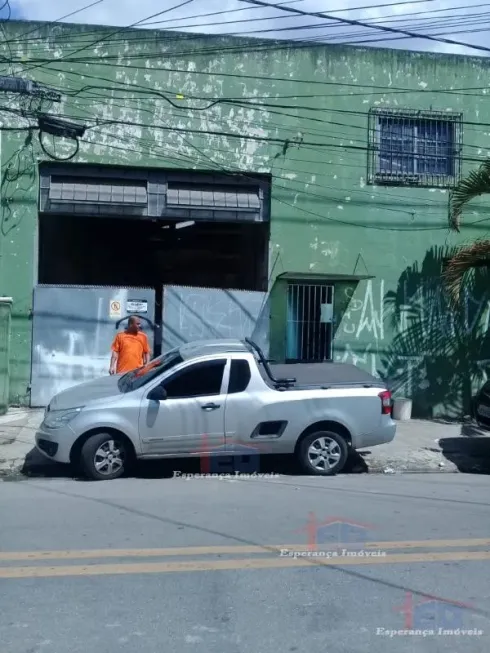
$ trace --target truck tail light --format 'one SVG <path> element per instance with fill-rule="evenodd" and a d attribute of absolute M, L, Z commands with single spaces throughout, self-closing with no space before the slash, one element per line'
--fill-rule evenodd
<path fill-rule="evenodd" d="M 392 396 L 390 391 L 387 390 L 382 392 L 378 395 L 381 401 L 382 413 L 384 415 L 390 415 L 392 408 Z"/>

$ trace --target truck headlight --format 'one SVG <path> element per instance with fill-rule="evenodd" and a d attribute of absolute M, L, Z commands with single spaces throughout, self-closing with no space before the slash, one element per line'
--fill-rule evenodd
<path fill-rule="evenodd" d="M 59 410 L 49 411 L 46 415 L 44 421 L 44 426 L 49 429 L 55 429 L 60 428 L 65 425 L 69 423 L 78 416 L 81 411 L 83 407 L 80 407 L 67 410 Z"/>

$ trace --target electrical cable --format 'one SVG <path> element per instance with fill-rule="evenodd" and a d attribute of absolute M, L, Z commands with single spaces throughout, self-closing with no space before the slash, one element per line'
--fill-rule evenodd
<path fill-rule="evenodd" d="M 171 104 L 175 109 L 190 109 L 199 111 L 208 109 L 216 104 L 228 104 L 236 106 L 254 108 L 258 110 L 268 110 L 279 114 L 283 113 L 277 109 L 288 109 L 315 112 L 337 112 L 338 110 L 322 107 L 310 107 L 303 105 L 280 104 L 269 102 L 246 101 L 247 99 L 218 98 L 218 99 L 191 96 L 187 99 L 214 100 L 205 107 L 191 107 L 173 102 L 165 94 L 160 91 L 149 89 L 141 85 L 116 81 L 121 87 L 111 87 L 107 85 L 115 82 L 108 78 L 55 68 L 51 68 L 49 74 L 54 75 L 55 72 L 62 72 L 66 75 L 91 79 L 106 83 L 106 86 L 96 85 L 87 85 L 75 91 L 70 92 L 66 87 L 57 89 L 69 96 L 74 97 L 87 90 L 103 88 L 105 92 L 114 90 L 118 91 L 127 88 L 144 95 L 160 97 Z M 394 93 L 416 93 L 421 94 L 438 92 L 457 96 L 464 94 L 464 89 L 407 89 L 396 87 L 386 91 L 384 86 L 378 87 L 383 95 Z M 344 82 L 322 82 L 322 83 L 350 88 L 361 88 L 360 84 L 351 84 Z M 378 95 L 378 91 L 362 91 L 364 92 L 344 94 L 344 97 L 352 97 L 356 95 Z M 338 92 L 330 95 L 326 94 L 320 95 L 311 93 L 308 97 L 342 97 Z M 308 115 L 305 119 L 324 122 L 323 120 Z M 171 93 L 177 97 L 179 92 L 168 90 L 167 94 Z M 251 96 L 251 99 L 256 100 L 257 96 Z M 298 95 L 292 97 L 302 97 Z"/>
<path fill-rule="evenodd" d="M 201 18 L 224 14 L 228 14 L 247 11 L 256 11 L 261 8 L 255 7 L 243 7 L 238 9 L 198 14 L 186 17 L 186 19 Z M 105 1 L 106 0 L 97 0 L 93 3 L 59 18 L 46 24 L 46 26 L 62 22 L 63 20 L 92 7 Z M 10 43 L 21 44 L 26 44 L 30 41 L 38 42 L 38 38 L 30 39 L 22 38 L 38 31 L 38 27 L 35 28 L 24 33 L 15 38 L 10 40 Z M 167 19 L 163 21 L 147 22 L 145 18 L 140 27 L 147 29 L 149 25 L 158 24 L 164 24 L 184 20 L 180 16 L 179 18 Z M 100 34 L 101 30 L 106 29 L 106 26 L 97 26 L 97 29 L 88 30 L 84 30 L 83 36 L 91 38 L 95 35 Z M 287 0 L 277 3 L 278 6 L 303 2 L 306 0 Z M 436 0 L 417 0 L 413 3 L 406 1 L 398 4 L 413 4 L 417 2 L 431 2 Z M 73 35 L 68 34 L 63 36 L 72 42 Z M 58 38 L 62 39 L 63 35 L 59 35 Z M 114 43 L 118 39 L 113 39 Z M 204 24 L 209 25 L 209 23 Z"/>
<path fill-rule="evenodd" d="M 354 226 L 387 230 L 410 231 L 414 231 L 414 228 L 400 227 L 377 227 L 374 225 L 365 225 L 361 223 L 352 223 L 334 218 L 326 218 L 300 207 L 295 207 L 301 210 L 321 218 L 330 222 L 334 222 Z M 307 195 L 313 197 L 317 197 L 325 201 L 335 202 L 339 201 L 334 198 L 309 192 L 292 189 L 296 194 Z M 55 157 L 45 148 L 40 135 L 40 143 L 43 150 L 50 158 L 55 158 L 58 160 L 70 160 L 77 154 L 75 152 L 67 158 Z M 389 209 L 384 206 L 382 210 L 392 211 L 396 213 L 406 213 L 413 216 L 413 212 L 402 211 L 404 209 Z M 208 159 L 216 166 L 223 168 L 220 164 L 214 161 L 206 155 L 203 155 Z M 424 231 L 429 230 L 434 230 L 433 226 L 416 229 Z M 281 202 L 294 208 L 294 206 L 283 200 L 277 199 Z M 231 171 L 227 170 L 228 174 L 236 174 L 237 171 Z M 286 190 L 292 190 L 283 186 L 278 186 Z M 192 145 L 198 151 L 200 150 L 196 146 Z M 127 147 L 120 148 L 127 151 Z M 77 153 L 79 145 L 77 141 Z M 280 177 L 278 178 L 284 181 L 284 178 Z M 240 171 L 243 177 L 244 172 Z M 112 147 L 110 144 L 105 145 Z M 108 134 L 112 137 L 114 135 Z"/>
<path fill-rule="evenodd" d="M 464 7 L 445 8 L 405 14 L 404 18 L 394 18 L 395 14 L 388 16 L 366 19 L 366 23 L 372 24 L 378 22 L 383 22 L 388 21 L 390 24 L 398 22 L 413 22 L 413 16 L 431 14 L 431 19 L 438 25 L 443 24 L 454 17 L 447 15 L 440 18 L 433 17 L 432 14 L 440 12 L 447 12 L 451 9 L 466 10 L 472 7 L 477 7 L 488 6 L 488 3 L 471 5 Z M 337 23 L 330 21 L 327 23 L 316 23 L 313 25 L 291 26 L 290 27 L 259 30 L 248 32 L 220 33 L 221 36 L 226 35 L 242 35 L 281 31 L 302 30 L 310 28 L 331 27 L 331 28 L 342 27 Z M 281 19 L 291 20 L 291 16 L 276 16 L 246 19 L 235 21 L 221 21 L 220 26 L 242 22 L 246 22 L 257 21 L 264 22 Z M 186 23 L 172 27 L 172 31 L 179 29 L 187 29 L 191 27 L 207 27 L 210 23 L 204 23 L 190 24 Z M 479 16 L 484 16 L 488 14 L 472 14 L 464 17 L 456 16 L 459 21 L 456 25 L 473 23 L 467 19 Z M 203 35 L 189 34 L 181 34 L 175 39 L 169 40 L 181 40 L 185 37 L 189 39 L 193 39 Z M 139 42 L 144 42 L 145 39 L 137 38 L 132 38 L 132 44 Z M 354 32 L 352 37 L 359 38 L 359 35 L 364 33 Z M 341 34 L 339 38 L 345 38 L 352 36 Z M 344 9 L 331 12 L 336 13 L 349 10 Z M 288 3 L 279 3 L 270 7 L 278 7 L 282 4 Z M 389 7 L 394 5 L 378 5 L 381 7 Z M 213 12 L 210 15 L 218 13 L 231 13 L 229 12 Z M 372 29 L 365 34 L 372 35 Z M 429 2 L 434 0 L 420 0 L 418 1 Z M 111 43 L 115 43 L 118 39 L 112 39 Z M 250 9 L 258 9 L 261 7 L 250 7 Z M 210 14 L 202 14 L 203 17 Z M 172 20 L 182 20 L 182 18 Z M 160 21 L 163 23 L 168 21 Z"/>
<path fill-rule="evenodd" d="M 367 224 L 323 216 L 317 213 L 312 212 L 303 208 L 280 199 L 276 196 L 274 200 L 298 210 L 309 214 L 321 219 L 324 222 L 341 224 L 347 226 L 386 231 L 401 231 L 408 232 L 449 230 L 447 225 L 441 225 L 434 227 L 419 227 L 415 228 L 394 226 L 378 226 L 371 223 Z M 314 194 L 309 192 L 293 189 L 283 186 L 276 187 L 299 195 L 312 196 L 335 203 L 339 201 L 324 195 Z M 218 162 L 214 162 L 216 167 L 210 167 L 208 171 L 215 171 L 218 167 L 226 174 L 248 178 L 247 174 L 240 170 L 231 170 L 221 166 Z M 141 154 L 141 151 L 136 150 L 123 146 L 117 146 L 111 143 L 108 143 L 103 146 L 123 152 L 129 151 Z M 397 213 L 405 213 L 414 218 L 414 211 L 409 212 L 402 209 L 389 209 L 384 206 L 381 210 L 385 210 Z M 490 216 L 469 224 L 467 226 L 490 220 Z M 193 163 L 196 159 L 182 157 L 180 161 L 189 161 Z M 175 157 L 166 157 L 158 157 L 165 161 L 169 160 L 175 160 Z M 101 144 L 83 139 L 87 143 L 91 145 L 99 145 Z M 375 209 L 379 211 L 379 207 L 366 207 L 369 209 Z"/>
<path fill-rule="evenodd" d="M 108 34 L 104 34 L 104 36 L 96 40 L 91 43 L 81 47 L 70 53 L 72 55 L 77 54 L 89 48 L 99 44 L 111 37 L 129 29 L 136 27 L 144 21 L 170 12 L 183 7 L 195 1 L 193 0 L 182 0 L 180 3 L 169 8 L 155 13 L 150 16 L 118 29 Z M 40 68 L 38 66 L 24 68 L 24 73 Z M 59 61 L 63 61 L 66 57 L 62 57 L 56 60 Z"/>
<path fill-rule="evenodd" d="M 104 123 L 105 124 L 115 124 L 114 121 L 110 121 L 112 122 Z M 171 131 L 175 131 L 172 127 Z M 180 109 L 183 107 L 177 107 Z M 232 136 L 234 135 L 232 134 L 228 134 Z M 289 81 L 291 81 L 290 79 Z M 207 108 L 209 108 L 208 106 Z"/>
<path fill-rule="evenodd" d="M 112 125 L 137 127 L 186 134 L 191 134 L 219 136 L 241 140 L 249 140 L 263 142 L 274 143 L 283 147 L 288 147 L 296 145 L 309 149 L 320 151 L 324 149 L 331 149 L 336 150 L 340 149 L 362 151 L 368 152 L 370 149 L 368 145 L 340 144 L 331 142 L 327 143 L 310 142 L 303 139 L 292 139 L 261 136 L 252 134 L 238 133 L 220 130 L 202 130 L 177 126 L 168 127 L 160 125 L 150 124 L 137 121 L 129 121 L 109 119 L 105 120 L 91 119 L 96 123 L 86 128 L 91 129 Z M 480 163 L 485 159 L 466 156 L 460 156 L 460 160 Z M 68 119 L 75 120 L 80 119 L 76 116 L 63 114 L 58 116 Z M 484 123 L 469 123 L 481 126 Z M 437 155 L 426 155 L 433 156 L 437 159 Z M 490 126 L 490 124 L 485 124 L 485 126 Z"/>
<path fill-rule="evenodd" d="M 308 134 L 314 137 L 322 136 L 326 136 L 330 138 L 336 138 L 349 140 L 351 142 L 365 143 L 365 139 L 359 139 L 349 133 L 336 131 L 336 133 L 330 133 L 324 130 L 310 128 L 305 130 L 302 126 L 301 131 L 302 134 Z M 320 122 L 327 125 L 346 127 L 350 129 L 360 129 L 365 133 L 366 129 L 366 125 L 360 125 L 348 124 L 330 120 L 316 119 Z M 266 126 L 287 131 L 298 134 L 298 126 L 289 126 L 268 120 Z M 276 112 L 270 109 L 266 109 L 267 113 L 276 114 L 283 116 L 292 117 L 298 120 L 298 116 L 281 112 Z M 191 110 L 190 109 L 178 108 L 182 113 L 178 116 L 174 116 L 178 118 L 181 116 L 193 120 L 199 120 L 199 118 L 190 117 L 182 112 Z M 139 107 L 134 107 L 134 112 L 143 111 L 153 116 L 153 111 Z M 247 127 L 258 125 L 253 121 L 240 120 L 241 124 L 245 123 Z M 481 145 L 464 144 L 466 148 L 481 150 Z M 122 105 L 116 103 L 112 100 L 112 105 L 119 108 L 124 109 L 128 109 L 128 104 Z M 228 124 L 226 120 L 213 118 L 213 122 L 223 123 Z M 245 105 L 249 110 L 252 105 Z M 308 120 L 315 120 L 315 118 L 308 118 Z M 260 106 L 255 105 L 256 108 L 260 109 Z M 365 118 L 366 114 L 362 116 Z"/>
<path fill-rule="evenodd" d="M 368 5 L 332 10 L 332 14 L 337 13 L 350 12 L 377 9 L 396 6 L 420 4 L 427 4 L 436 0 L 405 0 L 382 4 Z M 225 10 L 192 16 L 187 16 L 186 19 L 192 19 L 218 15 L 223 14 L 227 15 L 253 9 L 259 7 L 247 7 L 230 10 Z M 163 21 L 157 21 L 143 24 L 146 28 L 149 25 L 154 25 L 182 20 L 182 18 L 176 18 Z M 303 1 L 305 0 L 288 0 L 290 1 L 276 3 L 270 6 L 274 8 Z M 261 19 L 249 19 L 252 20 L 269 20 L 271 17 L 266 17 Z"/>
<path fill-rule="evenodd" d="M 199 56 L 215 54 L 219 52 L 221 54 L 235 52 L 250 52 L 252 49 L 254 52 L 272 50 L 310 47 L 314 44 L 320 47 L 325 41 L 323 40 L 319 43 L 315 41 L 317 37 L 313 40 L 290 41 L 272 41 L 269 39 L 261 42 L 256 39 L 246 38 L 244 35 L 240 40 L 253 41 L 246 48 L 243 44 L 217 48 L 199 49 Z M 165 42 L 167 44 L 173 40 L 178 40 L 202 39 L 210 35 L 200 34 L 186 34 L 182 33 L 175 39 L 171 39 L 167 38 Z M 64 57 L 65 61 L 82 63 L 96 60 L 94 58 L 74 59 L 69 58 L 74 53 L 69 53 Z M 196 54 L 196 51 L 181 51 L 172 53 L 166 53 L 166 57 L 177 56 L 182 56 L 191 54 Z M 213 35 L 220 37 L 230 36 L 229 34 Z M 149 53 L 145 52 L 142 56 L 148 59 Z M 43 62 L 50 63 L 50 59 L 43 59 Z M 154 54 L 154 56 L 161 56 L 161 52 Z M 103 59 L 109 60 L 111 56 L 107 56 Z M 371 40 L 366 41 L 366 43 L 371 43 L 375 41 Z M 378 40 L 384 41 L 387 38 Z M 408 38 L 403 36 L 398 38 Z M 372 25 L 366 25 L 372 28 Z M 90 44 L 85 47 L 90 47 Z M 360 40 L 356 37 L 358 42 Z M 136 39 L 131 40 L 136 41 Z"/>
<path fill-rule="evenodd" d="M 3 41 L 6 45 L 8 49 L 10 58 L 10 62 L 9 67 L 11 72 L 13 72 L 12 63 L 13 55 L 12 50 L 7 40 L 7 35 L 3 23 L 9 21 L 11 17 L 11 8 L 9 0 L 5 0 L 4 3 L 0 9 L 1 12 L 6 6 L 7 8 L 8 14 L 6 19 L 0 19 L 0 30 L 3 36 L 4 41 Z"/>
<path fill-rule="evenodd" d="M 391 25 L 401 23 L 410 23 L 411 29 L 431 29 L 445 27 L 478 24 L 482 22 L 474 19 L 484 18 L 490 14 L 485 12 L 454 16 L 448 15 L 447 16 L 413 19 L 413 16 L 433 14 L 439 11 L 447 12 L 447 8 L 409 14 L 402 18 L 394 18 L 393 15 L 373 18 L 365 21 L 371 28 L 375 25 L 387 23 Z M 303 25 L 276 27 L 245 32 L 232 32 L 220 33 L 220 35 L 233 36 L 248 36 L 252 34 L 259 34 L 298 31 L 341 27 L 341 25 L 329 21 Z M 332 38 L 342 38 L 345 44 L 345 38 L 359 38 L 365 35 L 372 35 L 372 30 L 364 32 L 355 31 L 350 34 L 341 34 Z M 219 24 L 224 25 L 256 21 L 264 22 L 281 18 L 276 16 L 269 18 L 262 18 L 246 19 L 239 21 L 228 21 Z M 186 29 L 206 26 L 206 23 L 177 25 L 174 29 Z M 283 19 L 292 19 L 288 16 L 282 16 Z M 405 36 L 396 38 L 411 38 Z M 314 37 L 316 39 L 324 36 Z M 452 23 L 449 21 L 458 21 Z"/>
<path fill-rule="evenodd" d="M 364 129 L 364 127 L 356 125 L 348 125 L 344 123 L 334 123 L 335 124 L 343 126 L 350 128 L 359 128 Z M 262 107 L 256 103 L 246 105 L 250 108 L 251 107 L 253 107 L 259 109 L 263 109 L 263 107 Z M 330 143 L 326 145 L 326 147 L 343 147 L 343 145 L 338 146 L 340 145 Z M 356 140 L 357 139 L 352 139 L 352 135 L 346 135 L 346 138 L 350 138 L 352 142 L 352 140 Z M 476 146 L 470 145 L 467 147 L 472 147 L 479 150 L 479 146 Z M 183 107 L 176 107 L 179 111 L 183 109 Z M 289 139 L 284 139 L 279 142 L 284 142 L 288 140 Z M 481 123 L 473 123 L 479 126 L 481 126 Z M 219 132 L 219 135 L 224 135 L 223 132 Z M 153 127 L 151 126 L 145 125 L 146 127 L 151 128 Z M 237 137 L 235 133 L 230 135 Z M 471 160 L 475 161 L 475 159 L 469 159 L 469 156 L 467 160 Z M 364 140 L 360 141 L 358 141 L 364 143 Z M 249 138 L 254 138 L 254 135 Z M 276 112 L 280 114 L 282 112 Z M 192 131 L 196 132 L 196 129 Z M 294 108 L 298 108 L 296 107 L 291 107 Z M 325 146 L 325 145 L 322 144 L 322 146 Z M 329 121 L 331 122 L 333 123 L 333 121 Z M 477 160 L 480 161 L 480 159 Z M 364 145 L 363 148 L 364 150 Z"/>
<path fill-rule="evenodd" d="M 73 153 L 65 157 L 60 157 L 49 152 L 46 147 L 43 141 L 43 137 L 44 133 L 42 130 L 39 130 L 38 137 L 39 142 L 42 150 L 48 157 L 54 160 L 61 162 L 66 162 L 71 160 L 78 154 L 80 147 L 79 138 L 71 139 L 76 143 L 75 149 Z"/>
<path fill-rule="evenodd" d="M 192 38 L 201 37 L 201 39 L 203 35 L 187 35 L 185 36 L 190 36 Z M 63 58 L 67 60 L 66 57 L 69 57 L 76 52 L 78 51 L 76 49 L 74 53 L 70 53 Z M 94 42 L 92 42 L 86 46 L 80 49 L 85 49 L 90 46 L 94 44 Z M 280 5 L 269 5 L 265 3 L 268 7 L 273 8 L 278 6 Z M 105 35 L 102 40 L 103 40 L 108 37 L 106 36 L 112 36 L 110 35 Z M 118 31 L 123 31 L 129 28 L 121 28 L 123 29 Z M 284 8 L 283 11 L 285 11 L 290 8 Z M 303 43 L 301 43 L 302 46 L 306 45 Z M 177 53 L 181 55 L 185 53 Z M 384 6 L 391 6 L 389 5 L 381 5 Z M 268 44 L 270 48 L 270 41 Z M 426 13 L 431 13 L 430 11 Z M 294 11 L 298 11 L 300 10 L 296 10 Z M 420 12 L 418 13 L 422 13 L 424 12 Z M 337 19 L 335 20 L 339 20 L 341 19 Z M 368 27 L 371 25 L 367 25 Z M 49 63 L 50 61 L 46 62 Z M 168 43 L 168 38 L 167 41 Z"/>
<path fill-rule="evenodd" d="M 382 197 L 388 197 L 393 198 L 399 200 L 401 199 L 405 201 L 407 200 L 406 196 L 397 195 L 388 192 L 384 192 Z M 152 140 L 151 142 L 141 138 L 138 138 L 138 143 L 146 144 L 150 152 L 155 143 Z M 364 168 L 364 164 L 359 164 L 354 166 L 347 164 L 336 163 L 337 166 L 342 166 L 343 165 L 360 169 Z M 283 177 L 281 176 L 277 179 L 286 180 L 287 178 L 288 184 L 297 184 L 302 182 L 289 179 L 285 176 Z M 106 135 L 112 139 L 116 136 L 109 132 L 105 132 L 99 128 L 97 133 Z M 429 206 L 432 202 L 434 205 L 440 203 L 434 200 L 427 198 L 424 202 L 425 207 L 429 202 Z M 307 186 L 316 186 L 321 188 L 325 188 L 325 185 L 316 184 L 311 181 L 307 183 Z M 230 150 L 221 150 L 215 146 L 213 146 L 213 151 L 219 151 L 224 153 L 228 155 Z M 349 192 L 365 194 L 361 191 L 355 190 L 354 189 Z M 280 169 L 290 174 L 290 169 L 282 168 L 278 168 Z M 308 161 L 297 159 L 299 160 L 294 160 L 300 163 L 307 163 Z M 311 171 L 298 171 L 304 174 L 311 174 Z M 326 177 L 327 175 L 316 173 L 315 176 Z M 319 163 L 316 161 L 310 161 L 308 162 L 316 165 Z M 194 166 L 195 163 L 194 158 L 189 159 Z M 189 143 L 190 147 L 196 149 L 193 144 Z M 271 169 L 277 168 L 277 167 L 274 163 Z M 334 190 L 338 190 L 338 188 L 332 187 L 328 187 Z M 396 212 L 403 211 L 402 208 L 398 210 L 394 210 Z M 413 200 L 411 200 L 411 204 L 413 204 Z M 394 209 L 385 209 L 388 210 L 392 210 Z M 167 149 L 169 147 L 167 144 Z M 290 160 L 290 157 L 287 158 Z M 294 167 L 297 169 L 297 166 Z M 411 215 L 411 211 L 409 214 Z"/>
<path fill-rule="evenodd" d="M 360 129 L 365 131 L 366 127 L 365 125 L 358 125 L 348 124 L 331 120 L 324 120 L 320 118 L 301 116 L 295 115 L 273 110 L 269 106 L 282 107 L 289 107 L 297 110 L 301 108 L 302 109 L 314 111 L 324 111 L 324 109 L 319 109 L 315 107 L 308 108 L 291 105 L 273 105 L 253 103 L 245 103 L 233 102 L 233 106 L 240 106 L 243 108 L 252 109 L 294 118 L 297 120 L 300 118 L 307 120 L 316 120 L 324 124 L 346 127 L 350 129 Z M 162 95 L 165 100 L 169 101 L 171 105 L 179 111 L 199 110 L 208 109 L 215 104 L 217 104 L 217 102 L 207 107 L 187 107 L 179 106 L 172 102 Z M 295 125 L 290 128 L 283 125 L 279 125 L 275 124 L 283 129 L 290 129 L 291 132 L 297 133 L 300 127 Z M 364 143 L 365 139 L 357 139 L 348 133 L 345 133 L 345 138 L 362 143 Z M 315 136 L 319 135 L 310 129 L 310 130 L 301 129 L 302 133 L 309 133 Z M 474 145 L 467 145 L 472 148 L 480 149 L 480 146 Z M 365 112 L 364 114 L 361 114 L 364 119 L 368 116 Z M 337 137 L 337 134 L 332 135 L 328 134 L 329 137 Z M 480 127 L 482 123 L 472 123 Z M 98 122 L 95 124 L 101 125 L 104 123 Z M 269 124 L 275 125 L 269 121 Z M 469 124 L 464 122 L 461 124 Z M 283 139 L 284 141 L 288 139 Z"/>
<path fill-rule="evenodd" d="M 420 38 L 452 45 L 456 45 L 487 52 L 490 52 L 490 47 L 467 43 L 450 39 L 418 34 L 418 33 L 391 27 L 379 25 L 371 25 L 363 21 L 352 19 L 342 18 L 322 12 L 308 12 L 290 7 L 282 7 L 280 10 L 304 16 L 315 16 L 321 18 L 326 18 L 346 24 L 361 27 L 366 27 L 396 34 L 401 34 L 413 38 Z M 273 6 L 260 0 L 241 0 L 239 1 L 267 8 Z"/>
<path fill-rule="evenodd" d="M 248 12 L 262 9 L 259 7 L 251 6 L 239 8 L 232 10 L 223 10 L 215 12 L 202 13 L 189 16 L 150 22 L 145 21 L 139 25 L 146 29 L 152 25 L 167 25 L 178 21 L 209 17 L 226 14 L 228 15 L 246 11 Z M 381 9 L 401 6 L 405 5 L 424 4 L 428 4 L 436 0 L 404 0 L 398 2 L 370 5 L 366 5 L 349 8 L 333 10 L 331 13 L 338 13 L 377 9 Z M 64 16 L 59 18 L 48 25 L 61 21 L 94 5 L 104 1 L 105 0 L 98 0 L 93 4 Z M 278 15 L 279 16 L 270 16 L 248 19 L 244 19 L 250 21 L 263 21 L 272 20 L 278 18 L 291 19 L 291 17 Z M 34 28 L 18 38 L 10 40 L 11 43 L 28 43 L 21 37 L 35 32 L 39 28 Z M 306 0 L 284 0 L 286 1 L 276 3 L 273 8 L 278 8 L 284 5 L 295 4 Z M 451 7 L 451 8 L 436 10 L 428 10 L 420 13 L 430 13 L 438 11 L 449 11 L 453 9 L 463 9 L 463 7 Z M 84 37 L 100 33 L 100 27 L 96 30 L 84 31 Z M 465 8 L 488 6 L 488 2 L 483 4 L 470 5 Z M 196 26 L 208 26 L 210 22 L 206 22 Z M 65 38 L 73 39 L 72 35 L 66 33 Z M 172 30 L 181 28 L 177 25 L 176 27 L 166 28 Z M 218 25 L 228 24 L 222 21 Z M 58 38 L 62 39 L 64 35 L 59 35 Z M 145 41 L 143 36 L 140 41 Z M 195 38 L 196 35 L 188 35 Z M 408 15 L 415 15 L 410 12 Z M 112 42 L 118 41 L 113 39 Z"/>
<path fill-rule="evenodd" d="M 373 84 L 364 84 L 336 81 L 290 78 L 275 76 L 268 76 L 198 70 L 189 70 L 180 68 L 166 67 L 162 71 L 172 73 L 184 73 L 188 75 L 201 75 L 239 79 L 263 80 L 268 82 L 275 81 L 289 83 L 328 86 L 363 89 L 378 89 L 383 95 L 403 93 L 436 93 L 459 94 L 473 90 L 488 90 L 488 87 L 470 87 L 442 89 L 428 88 L 424 89 L 412 88 L 377 86 Z M 59 68 L 51 68 L 42 70 L 44 74 L 61 73 L 83 78 L 98 80 L 112 84 L 119 84 L 120 88 L 139 89 L 147 94 L 156 92 L 145 86 L 129 82 L 106 78 L 96 75 Z M 146 66 L 124 65 L 124 69 L 149 70 Z M 85 86 L 77 92 L 93 88 L 107 88 L 100 85 L 89 85 Z M 310 94 L 309 97 L 336 97 L 340 94 L 327 95 Z M 114 64 L 110 63 L 99 62 L 97 66 L 114 68 Z M 216 99 L 188 96 L 192 99 L 202 99 L 211 100 Z M 375 91 L 363 91 L 362 94 L 369 94 Z M 300 94 L 288 97 L 301 97 Z M 257 99 L 255 95 L 249 99 Z M 177 95 L 179 91 L 172 91 Z"/>
<path fill-rule="evenodd" d="M 96 0 L 81 8 L 64 15 L 52 21 L 45 23 L 43 23 L 43 27 L 48 27 L 84 11 L 105 1 L 106 0 Z M 24 37 L 34 33 L 38 31 L 39 27 L 38 26 L 21 34 L 20 36 L 21 40 Z M 11 39 L 3 42 L 9 46 L 13 44 L 17 44 L 20 42 L 16 39 Z M 6 4 L 9 0 L 6 0 Z M 36 42 L 39 39 L 35 39 Z"/>

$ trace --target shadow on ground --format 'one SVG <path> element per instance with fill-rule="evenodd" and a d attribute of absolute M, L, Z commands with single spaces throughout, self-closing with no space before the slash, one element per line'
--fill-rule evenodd
<path fill-rule="evenodd" d="M 237 471 L 246 474 L 254 471 L 258 474 L 274 474 L 290 476 L 298 476 L 303 474 L 292 456 L 262 456 L 258 467 L 247 468 L 247 461 L 233 465 L 231 458 L 223 457 L 220 464 L 214 465 L 212 469 L 202 467 L 200 458 L 192 458 L 146 461 L 138 461 L 130 476 L 134 478 L 149 479 L 169 479 L 190 474 L 203 474 L 207 476 L 213 474 L 233 474 Z M 24 480 L 28 478 L 68 478 L 80 481 L 85 481 L 78 471 L 70 465 L 63 465 L 51 462 L 34 448 L 27 455 L 21 473 L 5 477 L 4 480 Z M 356 452 L 352 452 L 342 473 L 367 473 L 369 469 L 363 457 Z"/>
<path fill-rule="evenodd" d="M 490 474 L 490 437 L 481 435 L 481 431 L 475 426 L 475 432 L 461 437 L 444 438 L 439 440 L 439 446 L 445 458 L 456 466 L 459 471 L 464 473 L 485 474 Z"/>

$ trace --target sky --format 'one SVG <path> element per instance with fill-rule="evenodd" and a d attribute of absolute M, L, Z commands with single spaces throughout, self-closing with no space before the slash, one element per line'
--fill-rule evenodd
<path fill-rule="evenodd" d="M 357 27 L 323 19 L 289 14 L 279 8 L 269 9 L 250 5 L 240 0 L 132 0 L 29 0 L 9 0 L 12 18 L 31 20 L 55 21 L 72 12 L 79 11 L 65 21 L 102 25 L 129 26 L 137 23 L 140 27 L 210 33 L 231 33 L 268 38 L 305 39 L 314 41 L 337 42 L 409 49 L 484 56 L 489 53 L 446 43 L 436 43 L 427 39 L 403 38 L 372 28 Z M 478 0 L 394 0 L 290 0 L 284 5 L 307 11 L 324 11 L 344 19 L 355 19 L 425 34 L 435 35 L 471 44 L 490 46 L 490 1 Z M 271 4 L 277 4 L 282 0 L 265 0 Z M 0 14 L 3 19 L 7 16 L 5 7 Z M 158 12 L 164 12 L 160 16 L 150 17 Z M 86 7 L 90 2 L 94 2 L 94 6 Z"/>

